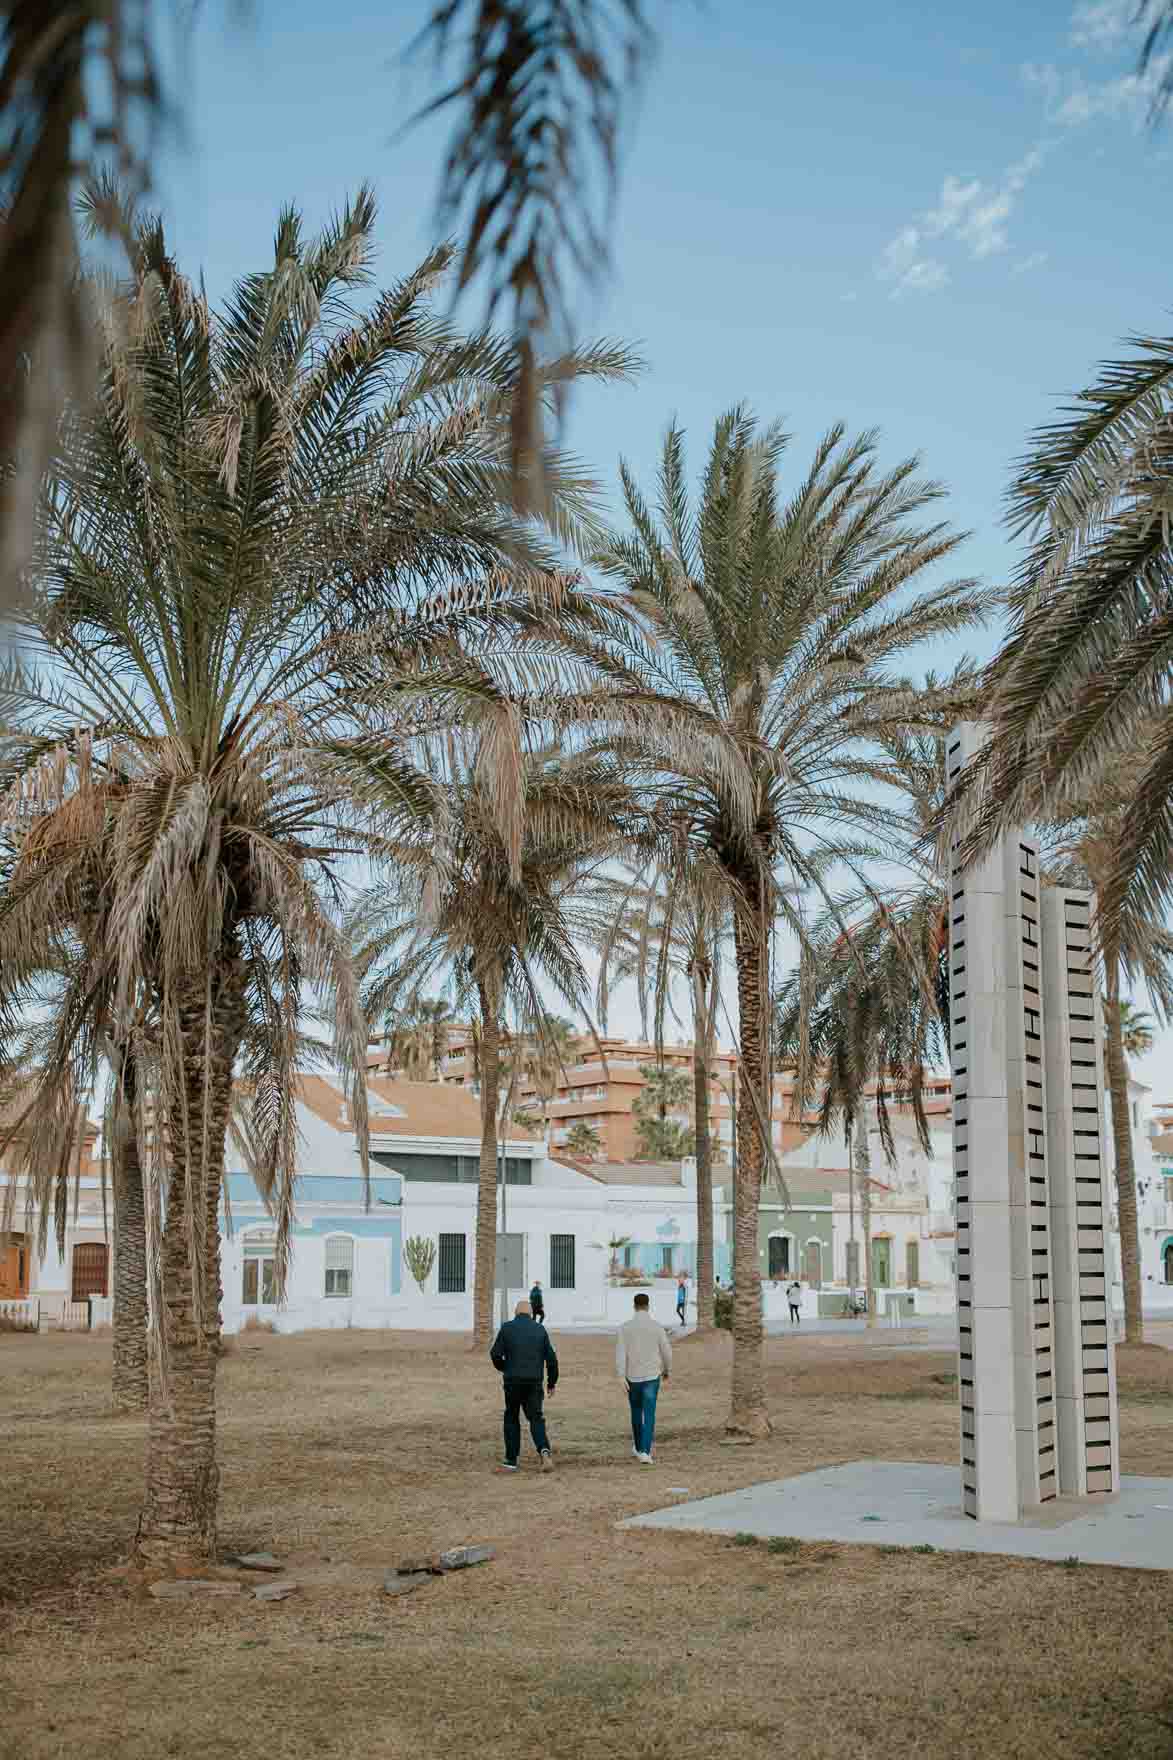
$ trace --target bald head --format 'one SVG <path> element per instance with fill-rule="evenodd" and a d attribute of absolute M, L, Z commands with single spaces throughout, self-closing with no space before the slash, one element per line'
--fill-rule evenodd
<path fill-rule="evenodd" d="M 522 1300 L 517 1303 L 515 1307 L 515 1316 L 531 1316 L 532 1312 L 531 1303 L 527 1300 Z"/>

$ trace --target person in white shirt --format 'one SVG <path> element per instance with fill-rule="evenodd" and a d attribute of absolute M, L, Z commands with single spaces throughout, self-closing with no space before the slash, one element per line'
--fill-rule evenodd
<path fill-rule="evenodd" d="M 627 1387 L 631 1418 L 634 1456 L 642 1464 L 651 1466 L 657 1400 L 662 1379 L 666 1384 L 670 1377 L 672 1353 L 667 1333 L 651 1316 L 648 1294 L 641 1292 L 634 1297 L 635 1314 L 618 1330 L 616 1342 L 616 1365 L 618 1374 Z"/>
<path fill-rule="evenodd" d="M 800 1323 L 800 1307 L 802 1295 L 802 1288 L 798 1281 L 794 1279 L 787 1289 L 787 1294 L 791 1324 L 796 1325 Z"/>

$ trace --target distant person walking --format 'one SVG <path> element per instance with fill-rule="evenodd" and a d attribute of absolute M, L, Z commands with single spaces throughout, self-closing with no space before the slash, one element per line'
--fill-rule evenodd
<path fill-rule="evenodd" d="M 678 1276 L 676 1295 L 676 1310 L 679 1322 L 682 1327 L 686 1324 L 687 1290 L 688 1282 L 688 1275 L 686 1271 L 681 1271 Z"/>
<path fill-rule="evenodd" d="M 616 1365 L 618 1374 L 627 1386 L 631 1418 L 634 1456 L 643 1465 L 652 1465 L 656 1410 L 661 1381 L 667 1382 L 670 1377 L 672 1354 L 667 1332 L 651 1317 L 648 1294 L 641 1292 L 634 1297 L 634 1316 L 618 1330 L 616 1342 Z"/>
<path fill-rule="evenodd" d="M 802 1290 L 800 1283 L 796 1279 L 787 1287 L 787 1294 L 790 1318 L 792 1325 L 800 1324 L 800 1309 Z"/>
<path fill-rule="evenodd" d="M 530 1302 L 517 1303 L 514 1318 L 500 1327 L 490 1353 L 491 1362 L 503 1377 L 504 1405 L 504 1459 L 501 1471 L 517 1472 L 521 1440 L 520 1414 L 524 1411 L 543 1473 L 552 1470 L 553 1463 L 543 1410 L 543 1382 L 549 1397 L 553 1396 L 559 1376 L 557 1357 L 545 1329 L 533 1319 Z"/>
<path fill-rule="evenodd" d="M 534 1320 L 543 1325 L 545 1324 L 544 1296 L 540 1280 L 535 1280 L 529 1298 Z"/>

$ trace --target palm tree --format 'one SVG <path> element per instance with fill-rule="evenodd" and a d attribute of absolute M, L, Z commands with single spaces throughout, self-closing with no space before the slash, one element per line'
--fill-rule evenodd
<path fill-rule="evenodd" d="M 1126 891 L 1114 915 L 1100 911 L 1099 957 L 1102 970 L 1105 1072 L 1110 1101 L 1123 1287 L 1126 1343 L 1143 1342 L 1143 1310 L 1139 1224 L 1128 1071 L 1126 1032 L 1139 1052 L 1152 1040 L 1145 1015 L 1130 1020 L 1132 1006 L 1121 999 L 1122 984 L 1136 977 L 1143 979 L 1162 1024 L 1173 1017 L 1173 937 L 1160 917 L 1149 917 L 1135 891 Z M 1060 879 L 1095 891 L 1098 903 L 1111 889 L 1113 866 L 1131 808 L 1121 795 L 1121 778 L 1129 776 L 1130 765 L 1123 763 L 1115 776 L 1080 807 L 1059 807 L 1052 835 L 1051 871 Z"/>
<path fill-rule="evenodd" d="M 693 1085 L 685 1071 L 661 1063 L 641 1065 L 642 1088 L 632 1107 L 636 1121 L 636 1133 L 640 1159 L 679 1160 L 695 1151 L 695 1132 L 668 1115 L 690 1104 Z"/>
<path fill-rule="evenodd" d="M 601 955 L 597 994 L 599 1012 L 605 1023 L 610 988 L 630 978 L 636 986 L 644 1039 L 648 1038 L 648 998 L 654 1003 L 657 1048 L 662 1048 L 664 1013 L 672 1007 L 672 981 L 682 977 L 690 990 L 693 1051 L 693 1102 L 697 1208 L 697 1334 L 713 1326 L 714 1261 L 713 1256 L 711 1086 L 722 963 L 730 933 L 730 916 L 723 880 L 714 863 L 696 860 L 696 852 L 682 847 L 677 862 L 661 860 L 648 881 L 631 871 L 597 878 L 588 907 L 597 921 L 591 935 Z"/>
<path fill-rule="evenodd" d="M 872 1173 L 869 1124 L 874 1117 L 889 1165 L 897 1158 L 889 1105 L 911 1106 L 920 1146 L 929 1153 L 929 1123 L 924 1107 L 925 1077 L 949 1059 L 948 891 L 933 852 L 931 836 L 947 793 L 946 752 L 948 728 L 972 714 L 978 677 L 965 662 L 943 681 L 929 673 L 922 691 L 926 719 L 934 712 L 940 731 L 894 727 L 880 732 L 857 767 L 857 779 L 878 785 L 895 808 L 887 857 L 897 870 L 835 901 L 809 935 L 799 966 L 780 987 L 775 1006 L 776 1052 L 796 1066 L 794 1109 L 802 1117 L 819 1093 L 819 1129 L 825 1134 L 841 1126 L 860 1186 L 867 1324 L 875 1319 L 870 1231 Z"/>
<path fill-rule="evenodd" d="M 0 831 L 13 853 L 0 876 L 0 1015 L 77 940 L 82 977 L 70 987 L 30 1107 L 34 1188 L 51 1197 L 66 1096 L 83 1090 L 109 1019 L 131 1022 L 128 1050 L 156 1064 L 154 1149 L 165 1162 L 166 1206 L 159 1252 L 161 1397 L 152 1404 L 139 1554 L 167 1562 L 214 1557 L 216 1512 L 215 1383 L 219 1320 L 219 1205 L 234 1068 L 251 1019 L 266 1022 L 266 1078 L 256 1085 L 255 1124 L 277 1223 L 277 1275 L 283 1286 L 291 1217 L 298 1024 L 313 989 L 327 996 L 365 1163 L 365 1028 L 345 940 L 324 897 L 336 896 L 343 862 L 388 844 L 433 809 L 435 790 L 410 757 L 424 711 L 441 720 L 471 701 L 492 714 L 501 689 L 464 645 L 492 647 L 507 628 L 517 651 L 546 626 L 553 594 L 565 627 L 596 624 L 576 583 L 548 576 L 544 541 L 519 529 L 508 507 L 507 411 L 517 363 L 493 338 L 463 339 L 432 313 L 430 295 L 449 253 L 433 253 L 414 274 L 355 314 L 354 297 L 369 279 L 375 206 L 365 190 L 317 240 L 304 240 L 296 212 L 280 216 L 272 269 L 246 277 L 220 313 L 179 272 L 154 221 L 137 231 L 133 283 L 104 306 L 100 396 L 71 412 L 42 502 L 34 579 L 15 620 L 22 659 L 8 664 L 0 755 Z M 99 899 L 102 933 L 79 935 Z M 582 490 L 570 484 L 570 520 Z"/>
<path fill-rule="evenodd" d="M 1151 1015 L 1139 1010 L 1128 1000 L 1123 999 L 1116 1005 L 1122 1049 L 1130 1057 L 1144 1056 L 1152 1049 L 1154 1041 L 1154 1023 Z"/>
<path fill-rule="evenodd" d="M 602 1139 L 597 1129 L 581 1120 L 577 1120 L 569 1128 L 566 1139 L 566 1148 L 571 1154 L 586 1158 L 594 1158 L 602 1149 Z"/>
<path fill-rule="evenodd" d="M 414 1079 L 441 1082 L 443 1061 L 447 1054 L 450 1029 L 458 1023 L 449 1002 L 442 998 L 420 998 L 407 1019 L 401 1018 L 387 1036 L 388 1052 L 388 1069 L 393 1072 L 402 1071 Z"/>
<path fill-rule="evenodd" d="M 992 669 L 987 713 L 994 734 L 956 804 L 968 821 L 971 854 L 1014 825 L 1060 817 L 1104 790 L 1128 795 L 1118 845 L 1106 853 L 1099 894 L 1102 930 L 1109 936 L 1124 910 L 1151 921 L 1162 917 L 1170 895 L 1170 859 L 1173 854 L 1173 734 L 1166 711 L 1168 659 L 1173 628 L 1168 596 L 1173 559 L 1165 513 L 1172 471 L 1165 437 L 1173 395 L 1173 338 L 1133 338 L 1134 356 L 1103 365 L 1095 382 L 1079 394 L 1071 417 L 1038 429 L 1011 491 L 1011 529 L 1031 541 L 1012 593 L 1010 630 Z"/>
<path fill-rule="evenodd" d="M 126 1050 L 115 1065 L 108 1111 L 108 1134 L 114 1229 L 113 1276 L 113 1325 L 112 1404 L 125 1412 L 149 1410 L 148 1281 L 147 1209 L 142 1162 L 139 1149 L 137 1092 L 138 1070 L 133 1051 Z"/>
<path fill-rule="evenodd" d="M 442 806 L 432 834 L 399 844 L 393 852 L 395 866 L 359 901 L 351 925 L 368 1013 L 380 1016 L 396 1003 L 410 1010 L 421 987 L 443 972 L 461 1000 L 475 1005 L 479 1042 L 478 1066 L 482 1123 L 474 1285 L 473 1346 L 480 1349 L 491 1336 L 497 1224 L 498 1132 L 510 1106 L 502 1055 L 507 1018 L 514 1018 L 522 1036 L 540 1037 L 546 1013 L 537 988 L 539 973 L 573 1009 L 584 1007 L 588 982 L 576 948 L 572 892 L 590 863 L 631 839 L 636 818 L 632 796 L 607 761 L 541 746 L 524 756 L 514 783 L 522 828 L 514 845 L 503 822 L 497 778 L 485 767 L 489 737 L 479 743 L 449 744 Z"/>
<path fill-rule="evenodd" d="M 802 933 L 802 915 L 779 882 L 822 889 L 821 850 L 848 831 L 883 834 L 884 814 L 843 788 L 848 764 L 884 726 L 917 719 L 916 698 L 889 681 L 883 668 L 920 642 L 956 632 L 984 613 L 993 598 L 963 581 L 905 595 L 924 570 L 947 559 L 961 540 L 943 524 L 917 525 L 917 518 L 942 492 L 917 478 L 915 460 L 880 473 L 872 435 L 848 442 L 839 427 L 825 437 L 804 480 L 788 501 L 779 493 L 778 470 L 787 439 L 777 427 L 760 434 L 745 408 L 734 408 L 716 426 L 698 506 L 689 505 L 682 432 L 673 426 L 665 439 L 654 515 L 625 466 L 621 478 L 631 530 L 611 537 L 598 562 L 621 585 L 645 632 L 644 643 L 628 650 L 629 666 L 642 672 L 646 695 L 620 688 L 610 709 L 614 747 L 724 875 L 733 922 L 737 975 L 741 1081 L 735 1190 L 734 1367 L 730 1431 L 748 1439 L 769 1434 L 763 1386 L 757 1212 L 772 1113 L 768 1055 L 773 935 L 776 916 Z"/>

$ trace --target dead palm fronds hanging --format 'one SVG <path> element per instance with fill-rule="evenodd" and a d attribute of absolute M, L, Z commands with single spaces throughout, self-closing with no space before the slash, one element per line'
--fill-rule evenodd
<path fill-rule="evenodd" d="M 485 286 L 490 323 L 505 311 L 520 363 L 511 412 L 511 458 L 516 506 L 527 514 L 545 507 L 541 390 L 536 368 L 541 353 L 563 353 L 571 344 L 572 280 L 596 284 L 610 261 L 610 213 L 615 195 L 622 128 L 654 44 L 640 0 L 438 0 L 417 46 L 431 48 L 441 69 L 456 57 L 455 76 L 421 113 L 453 112 L 456 120 L 441 173 L 439 212 L 443 230 L 456 230 L 462 239 L 458 287 Z"/>

